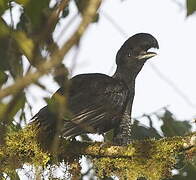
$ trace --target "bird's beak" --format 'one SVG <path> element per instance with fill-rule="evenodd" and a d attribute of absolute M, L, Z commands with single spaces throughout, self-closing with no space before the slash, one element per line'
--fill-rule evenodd
<path fill-rule="evenodd" d="M 139 54 L 141 55 L 138 55 L 137 59 L 138 57 L 138 60 L 146 60 L 151 58 L 157 55 L 157 53 L 156 52 L 148 51 L 143 51 Z M 154 47 L 153 49 L 155 49 Z M 149 50 L 150 50 L 150 49 L 149 48 Z"/>

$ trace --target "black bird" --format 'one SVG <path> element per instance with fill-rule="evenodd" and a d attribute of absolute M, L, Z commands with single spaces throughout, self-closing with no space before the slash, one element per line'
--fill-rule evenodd
<path fill-rule="evenodd" d="M 110 129 L 117 128 L 123 119 L 130 119 L 133 100 L 135 92 L 135 79 L 145 63 L 148 59 L 155 56 L 156 52 L 150 52 L 149 49 L 154 48 L 159 48 L 157 40 L 152 35 L 145 33 L 139 33 L 131 37 L 122 45 L 117 54 L 116 59 L 117 68 L 115 74 L 111 77 L 107 75 L 98 73 L 86 74 L 81 74 L 74 77 L 70 80 L 70 84 L 68 96 L 68 107 L 73 115 L 73 118 L 69 120 L 65 119 L 63 121 L 63 126 L 61 129 L 61 135 L 68 138 L 87 133 L 103 133 L 109 131 Z M 51 112 L 48 106 L 45 106 L 32 118 L 33 122 L 39 125 L 46 133 L 51 138 L 55 133 L 57 120 L 55 113 Z M 64 88 L 60 88 L 55 94 L 59 94 L 64 95 Z"/>

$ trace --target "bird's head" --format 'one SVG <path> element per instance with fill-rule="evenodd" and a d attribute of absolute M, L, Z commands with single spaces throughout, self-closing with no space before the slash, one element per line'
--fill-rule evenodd
<path fill-rule="evenodd" d="M 159 48 L 158 41 L 151 35 L 147 33 L 138 33 L 126 40 L 119 50 L 116 57 L 116 62 L 117 66 L 142 66 L 146 61 L 147 60 L 157 55 L 156 52 L 151 51 L 152 48 L 157 49 Z"/>

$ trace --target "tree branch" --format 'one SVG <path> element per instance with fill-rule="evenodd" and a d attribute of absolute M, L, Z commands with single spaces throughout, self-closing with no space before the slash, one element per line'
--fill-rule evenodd
<path fill-rule="evenodd" d="M 16 80 L 16 82 L 12 85 L 8 87 L 1 90 L 0 93 L 0 99 L 1 99 L 9 95 L 14 94 L 20 91 L 30 84 L 35 82 L 42 76 L 50 72 L 52 68 L 56 67 L 57 65 L 61 63 L 65 55 L 79 40 L 86 30 L 88 26 L 92 21 L 102 1 L 103 0 L 89 0 L 89 4 L 84 13 L 82 17 L 84 17 L 83 18 L 80 24 L 77 29 L 60 50 L 56 50 L 51 56 L 48 61 L 45 62 L 38 65 L 39 69 L 35 72 L 33 73 L 29 73 L 24 77 L 20 79 Z"/>
<path fill-rule="evenodd" d="M 179 136 L 167 138 L 163 138 L 159 140 L 150 139 L 142 141 L 135 141 L 131 144 L 127 146 L 119 146 L 108 144 L 104 144 L 101 142 L 83 142 L 75 141 L 71 142 L 63 141 L 60 149 L 59 154 L 61 154 L 61 157 L 66 158 L 68 151 L 70 156 L 71 155 L 86 155 L 97 158 L 107 157 L 112 158 L 124 158 L 131 159 L 135 156 L 139 157 L 138 156 L 139 154 L 143 156 L 144 154 L 146 157 L 146 153 L 154 148 L 160 148 L 159 151 L 171 151 L 182 152 L 183 150 L 187 150 L 193 148 L 192 151 L 196 153 L 196 143 L 195 141 L 193 145 L 192 139 L 196 137 L 196 133 L 183 137 Z M 166 147 L 167 145 L 167 149 L 161 149 L 161 147 Z M 142 148 L 144 145 L 145 149 Z M 64 154 L 65 156 L 62 155 Z"/>
<path fill-rule="evenodd" d="M 90 156 L 97 171 L 98 176 L 102 177 L 106 175 L 107 176 L 116 175 L 122 178 L 127 177 L 133 177 L 129 179 L 134 179 L 141 176 L 149 177 L 152 179 L 162 179 L 160 178 L 171 176 L 171 171 L 176 163 L 179 155 L 183 154 L 190 159 L 196 155 L 196 133 L 194 133 L 184 137 L 177 137 L 165 138 L 158 140 L 151 139 L 142 141 L 136 141 L 127 146 L 116 146 L 109 144 L 105 144 L 98 142 L 88 142 L 68 141 L 63 138 L 56 154 L 57 158 L 53 158 L 51 154 L 43 151 L 37 143 L 36 135 L 38 131 L 33 126 L 29 126 L 19 132 L 8 134 L 6 138 L 6 142 L 4 146 L 0 146 L 0 171 L 5 172 L 9 169 L 15 169 L 21 167 L 25 163 L 29 163 L 38 166 L 45 166 L 53 161 L 53 159 L 58 159 L 58 162 L 64 161 L 70 164 L 75 163 L 77 159 L 83 155 Z"/>

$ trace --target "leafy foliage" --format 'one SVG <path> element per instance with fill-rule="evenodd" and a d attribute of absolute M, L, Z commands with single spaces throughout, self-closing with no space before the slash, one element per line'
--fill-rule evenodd
<path fill-rule="evenodd" d="M 188 0 L 186 1 L 187 7 L 187 16 L 193 14 L 196 10 L 196 1 L 194 0 Z"/>
<path fill-rule="evenodd" d="M 163 133 L 165 137 L 182 136 L 191 132 L 191 126 L 189 122 L 190 121 L 180 121 L 176 120 L 174 116 L 170 111 L 166 110 L 164 114 L 162 115 L 164 116 L 160 116 L 160 118 L 163 122 L 163 125 L 161 127 Z"/>

